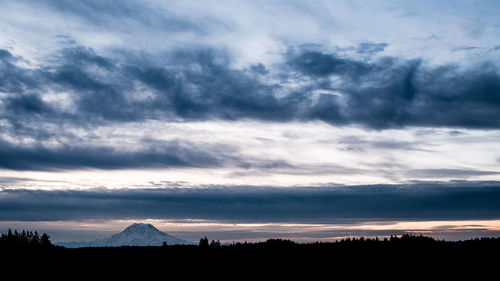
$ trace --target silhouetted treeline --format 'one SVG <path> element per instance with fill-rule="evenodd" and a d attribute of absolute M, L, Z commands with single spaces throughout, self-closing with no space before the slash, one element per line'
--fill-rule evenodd
<path fill-rule="evenodd" d="M 218 239 L 217 241 L 213 240 L 210 243 L 207 237 L 203 237 L 205 238 L 201 238 L 199 243 L 199 247 L 203 248 L 208 247 L 220 247 L 221 245 L 220 241 Z"/>
<path fill-rule="evenodd" d="M 37 231 L 29 231 L 23 230 L 19 232 L 16 230 L 12 231 L 10 228 L 7 233 L 1 234 L 0 239 L 0 247 L 5 248 L 25 248 L 42 247 L 47 248 L 53 246 L 50 240 L 48 235 L 44 233 L 40 235 Z"/>
<path fill-rule="evenodd" d="M 200 241 L 200 245 L 172 245 L 140 247 L 91 247 L 74 249 L 61 247 L 3 247 L 7 245 L 22 245 L 42 243 L 28 241 L 41 241 L 43 236 L 28 232 L 12 233 L 1 235 L 0 258 L 6 259 L 11 264 L 22 265 L 27 256 L 41 265 L 45 264 L 56 265 L 58 269 L 76 272 L 91 270 L 115 271 L 111 272 L 116 275 L 117 270 L 142 269 L 141 274 L 155 268 L 159 272 L 167 272 L 182 271 L 184 275 L 212 272 L 221 273 L 232 271 L 238 274 L 267 271 L 278 272 L 279 276 L 286 274 L 296 277 L 296 271 L 307 271 L 308 278 L 314 280 L 320 277 L 312 278 L 316 273 L 336 274 L 338 270 L 350 270 L 349 274 L 368 273 L 382 269 L 390 270 L 406 268 L 411 268 L 412 275 L 419 272 L 434 271 L 458 272 L 457 270 L 476 268 L 496 268 L 496 256 L 500 251 L 500 238 L 484 238 L 461 241 L 445 241 L 419 235 L 411 235 L 395 236 L 381 239 L 349 238 L 334 242 L 299 243 L 284 239 L 272 239 L 262 242 L 249 242 L 225 244 L 203 237 Z"/>
<path fill-rule="evenodd" d="M 397 247 L 428 246 L 434 246 L 448 244 L 462 244 L 466 241 L 451 241 L 437 240 L 431 237 L 421 235 L 405 234 L 401 236 L 391 236 L 388 238 L 379 239 L 378 237 L 374 238 L 363 238 L 365 237 L 355 238 L 357 237 L 343 239 L 333 242 L 322 242 L 302 243 L 298 243 L 291 240 L 283 239 L 269 239 L 264 242 L 250 243 L 245 242 L 243 243 L 233 243 L 228 246 L 235 247 L 246 247 L 269 248 L 349 248 L 349 247 L 353 248 L 386 247 L 390 246 Z M 495 243 L 500 243 L 499 238 L 483 238 L 481 239 L 475 239 L 475 241 L 481 240 L 482 242 L 491 240 Z"/>
<path fill-rule="evenodd" d="M 328 249 L 350 249 L 391 248 L 395 249 L 414 248 L 419 248 L 423 249 L 430 248 L 438 248 L 442 247 L 451 248 L 471 247 L 475 246 L 500 248 L 500 238 L 478 238 L 470 240 L 460 241 L 453 241 L 437 240 L 431 237 L 421 235 L 405 234 L 401 236 L 391 236 L 387 238 L 371 238 L 357 237 L 343 239 L 333 242 L 323 242 L 299 243 L 286 239 L 269 239 L 264 242 L 234 242 L 230 244 L 222 245 L 223 247 L 234 248 L 276 249 L 319 249 L 323 248 Z M 221 242 L 212 240 L 209 244 L 207 236 L 200 240 L 199 247 L 220 246 Z"/>

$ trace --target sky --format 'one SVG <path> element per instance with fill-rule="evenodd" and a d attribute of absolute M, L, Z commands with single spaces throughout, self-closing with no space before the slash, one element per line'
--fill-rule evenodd
<path fill-rule="evenodd" d="M 480 236 L 500 236 L 500 12 L 499 1 L 257 1 L 182 1 L 134 0 L 110 1 L 0 0 L 0 233 L 10 227 L 47 231 L 54 241 L 91 240 L 119 231 L 132 222 L 148 222 L 169 233 L 194 242 L 203 235 L 224 241 L 250 241 L 271 238 L 288 238 L 300 241 L 328 241 L 351 236 L 383 236 L 414 232 L 446 239 L 465 239 Z"/>

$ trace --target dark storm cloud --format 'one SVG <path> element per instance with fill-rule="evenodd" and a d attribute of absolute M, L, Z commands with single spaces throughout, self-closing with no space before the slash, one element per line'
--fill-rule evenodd
<path fill-rule="evenodd" d="M 306 50 L 294 51 L 287 54 L 287 64 L 279 70 L 281 81 L 294 82 L 298 75 L 311 78 L 306 85 L 292 91 L 278 82 L 272 84 L 264 83 L 256 77 L 273 75 L 262 65 L 257 65 L 245 70 L 237 70 L 229 67 L 230 59 L 224 52 L 202 49 L 184 50 L 167 55 L 164 62 L 141 61 L 119 62 L 98 55 L 91 49 L 76 46 L 63 50 L 52 58 L 50 63 L 36 69 L 26 69 L 13 63 L 17 59 L 3 49 L 0 82 L 1 91 L 8 94 L 3 99 L 2 117 L 12 121 L 25 118 L 31 114 L 38 114 L 46 120 L 70 120 L 77 125 L 85 123 L 103 121 L 135 121 L 153 118 L 166 120 L 251 119 L 274 121 L 307 120 L 321 120 L 336 125 L 358 124 L 377 129 L 409 126 L 481 128 L 499 128 L 500 121 L 500 77 L 497 67 L 486 64 L 465 71 L 455 66 L 429 67 L 419 60 L 401 60 L 393 58 L 383 58 L 370 63 L 342 57 L 338 55 Z M 42 98 L 47 90 L 70 93 L 74 108 L 73 112 L 56 109 Z M 335 91 L 339 94 L 321 93 L 314 97 L 315 90 Z M 340 81 L 333 84 L 329 77 L 339 77 Z M 278 96 L 277 91 L 288 93 Z M 147 91 L 149 96 L 141 97 Z"/>
<path fill-rule="evenodd" d="M 7 109 L 17 114 L 21 113 L 22 114 L 28 114 L 33 113 L 37 114 L 48 113 L 50 114 L 52 110 L 38 95 L 34 94 L 28 94 L 30 95 L 25 95 L 11 96 L 5 100 L 5 104 Z"/>
<path fill-rule="evenodd" d="M 32 90 L 38 88 L 37 78 L 31 77 L 31 71 L 24 68 L 19 67 L 15 65 L 20 59 L 14 56 L 10 52 L 6 50 L 0 49 L 0 91 L 6 93 L 12 93 L 21 94 L 27 90 Z"/>
<path fill-rule="evenodd" d="M 31 138 L 38 142 L 56 137 L 64 132 L 54 130 L 54 126 L 74 127 L 92 131 L 92 126 L 102 124 L 119 126 L 122 122 L 154 120 L 173 121 L 210 120 L 242 120 L 249 119 L 278 122 L 319 120 L 335 125 L 358 124 L 369 128 L 382 129 L 408 126 L 477 128 L 496 129 L 500 127 L 500 79 L 499 69 L 487 63 L 467 70 L 451 65 L 431 68 L 419 60 L 405 60 L 385 57 L 372 61 L 358 60 L 316 50 L 299 49 L 289 51 L 285 56 L 286 63 L 271 69 L 260 63 L 241 70 L 231 68 L 231 57 L 220 49 L 188 48 L 168 53 L 161 58 L 144 56 L 139 58 L 132 54 L 121 54 L 114 58 L 105 57 L 86 47 L 73 45 L 59 51 L 36 66 L 26 67 L 30 63 L 6 50 L 0 50 L 0 116 L 3 133 L 12 138 Z M 112 152 L 105 148 L 93 147 L 89 153 L 69 145 L 63 151 L 54 151 L 37 144 L 29 148 L 21 148 L 3 139 L 1 166 L 5 168 L 26 169 L 41 167 L 129 167 L 125 163 L 136 163 L 129 166 L 187 165 L 198 161 L 184 161 L 167 154 L 160 160 L 149 153 L 140 154 Z M 379 142 L 370 144 L 376 148 L 391 147 L 396 144 Z M 52 97 L 50 93 L 65 93 L 67 101 Z M 216 163 L 204 153 L 199 151 L 204 163 Z M 285 86 L 299 81 L 302 85 L 291 90 Z M 412 144 L 401 143 L 398 147 L 411 149 Z M 107 160 L 99 154 L 115 156 Z M 263 82 L 272 78 L 274 82 Z"/>
<path fill-rule="evenodd" d="M 5 142 L 0 139 L 0 168 L 19 170 L 42 170 L 65 169 L 88 168 L 113 169 L 134 168 L 139 167 L 143 168 L 150 167 L 214 167 L 223 165 L 223 158 L 228 162 L 232 158 L 225 155 L 233 149 L 224 146 L 216 147 L 203 147 L 203 149 L 197 148 L 192 145 L 186 143 L 168 142 L 159 144 L 148 150 L 135 152 L 125 151 L 120 151 L 107 147 L 81 147 L 65 146 L 55 149 L 49 149 L 42 146 L 33 146 L 29 147 L 17 146 Z"/>
<path fill-rule="evenodd" d="M 333 74 L 338 75 L 342 75 L 343 77 L 352 79 L 368 73 L 371 71 L 372 66 L 355 60 L 341 58 L 334 54 L 329 54 L 318 51 L 306 51 L 308 50 L 298 53 L 292 52 L 288 54 L 289 58 L 288 62 L 292 68 L 297 70 L 305 74 L 318 77 L 328 76 Z"/>
<path fill-rule="evenodd" d="M 496 182 L 457 182 L 453 183 L 425 183 L 402 185 L 345 186 L 314 188 L 238 187 L 176 188 L 137 190 L 73 190 L 63 191 L 17 190 L 7 189 L 0 191 L 0 220 L 68 220 L 91 219 L 176 219 L 193 218 L 238 221 L 276 222 L 281 221 L 304 222 L 325 222 L 338 219 L 370 220 L 411 219 L 477 219 L 498 218 L 500 214 L 500 185 Z"/>
<path fill-rule="evenodd" d="M 110 121 L 135 121 L 143 119 L 170 119 L 182 118 L 188 120 L 211 119 L 232 119 L 251 118 L 269 120 L 289 120 L 293 118 L 289 111 L 298 106 L 304 100 L 300 94 L 293 94 L 286 98 L 278 99 L 273 95 L 273 91 L 277 86 L 264 86 L 246 72 L 228 69 L 227 63 L 217 64 L 217 58 L 212 51 L 206 50 L 178 53 L 173 61 L 169 64 L 159 66 L 152 63 L 134 64 L 119 64 L 97 55 L 90 49 L 79 47 L 65 49 L 52 59 L 52 64 L 34 70 L 25 69 L 10 62 L 14 57 L 7 51 L 3 51 L 8 60 L 2 69 L 13 74 L 0 80 L 0 85 L 6 84 L 3 90 L 8 94 L 0 115 L 13 122 L 26 117 L 20 114 L 19 108 L 35 113 L 47 113 L 42 117 L 48 120 L 56 118 L 61 122 L 68 121 L 80 125 L 91 122 Z M 70 113 L 62 111 L 49 113 L 50 106 L 40 98 L 47 89 L 62 92 L 69 92 L 77 113 Z M 152 91 L 152 96 L 142 99 L 135 98 L 147 90 Z M 135 88 L 134 83 L 140 83 L 142 88 Z"/>
<path fill-rule="evenodd" d="M 93 136 L 83 139 L 66 132 L 60 132 L 58 136 L 39 130 L 21 130 L 15 131 L 16 132 L 34 137 L 39 141 L 46 140 L 58 140 L 60 136 L 66 141 L 60 141 L 56 147 L 47 147 L 39 143 L 29 144 L 15 144 L 5 141 L 0 136 L 0 169 L 23 170 L 67 170 L 93 168 L 108 170 L 118 169 L 151 168 L 208 168 L 235 167 L 247 170 L 260 169 L 271 170 L 284 173 L 290 173 L 294 170 L 300 169 L 303 174 L 306 168 L 293 165 L 283 160 L 264 159 L 241 156 L 241 148 L 224 143 L 214 144 L 199 142 L 191 142 L 185 139 L 168 141 L 146 138 L 142 138 L 136 146 L 136 150 L 129 150 L 113 143 L 113 146 L 107 145 L 100 145 L 101 138 Z M 348 169 L 341 167 L 333 168 L 323 166 L 322 169 L 328 169 L 327 173 L 353 173 L 356 169 Z M 98 141 L 92 143 L 88 140 Z"/>
<path fill-rule="evenodd" d="M 500 120 L 494 117 L 500 115 L 500 77 L 498 68 L 486 63 L 475 68 L 463 70 L 451 65 L 434 68 L 429 67 L 419 60 L 401 60 L 393 58 L 382 58 L 370 64 L 361 63 L 354 60 L 316 51 L 306 51 L 289 57 L 289 65 L 297 71 L 315 79 L 316 89 L 335 90 L 343 94 L 345 104 L 338 109 L 331 107 L 332 111 L 339 110 L 340 118 L 322 118 L 325 122 L 336 123 L 355 123 L 378 129 L 409 126 L 418 126 L 437 127 L 444 126 L 474 128 L 499 128 Z M 332 76 L 342 77 L 341 82 L 337 85 L 328 84 L 320 79 Z"/>
<path fill-rule="evenodd" d="M 276 86 L 265 86 L 253 77 L 242 71 L 229 69 L 226 61 L 219 62 L 220 58 L 212 51 L 206 50 L 191 52 L 178 52 L 172 62 L 172 67 L 142 66 L 130 66 L 125 69 L 126 74 L 156 91 L 156 96 L 150 103 L 144 104 L 148 109 L 161 114 L 167 114 L 187 119 L 226 119 L 231 120 L 245 118 L 251 118 L 269 120 L 288 120 L 292 118 L 288 110 L 297 106 L 292 97 L 285 99 L 277 99 L 272 92 Z M 184 66 L 179 69 L 178 65 Z"/>

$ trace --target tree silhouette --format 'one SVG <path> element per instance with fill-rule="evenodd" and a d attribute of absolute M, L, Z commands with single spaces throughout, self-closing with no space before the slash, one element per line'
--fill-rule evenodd
<path fill-rule="evenodd" d="M 42 233 L 44 234 L 42 235 L 40 241 L 41 239 L 41 245 L 44 246 L 50 246 L 52 245 L 49 239 L 49 237 L 46 233 Z"/>
<path fill-rule="evenodd" d="M 0 246 L 7 247 L 49 247 L 53 246 L 51 242 L 48 235 L 44 233 L 40 236 L 40 235 L 36 230 L 35 232 L 23 230 L 19 232 L 15 229 L 13 233 L 10 228 L 7 233 L 8 234 L 3 233 L 0 237 Z"/>
<path fill-rule="evenodd" d="M 221 245 L 220 241 L 218 239 L 217 241 L 213 240 L 211 241 L 209 246 L 212 247 L 220 247 Z"/>
<path fill-rule="evenodd" d="M 209 241 L 207 237 L 203 237 L 205 238 L 201 238 L 199 244 L 200 247 L 208 247 L 209 245 Z"/>

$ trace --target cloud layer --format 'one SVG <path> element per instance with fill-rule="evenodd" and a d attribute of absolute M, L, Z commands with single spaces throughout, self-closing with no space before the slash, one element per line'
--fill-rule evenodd
<path fill-rule="evenodd" d="M 13 221 L 107 219 L 198 219 L 257 222 L 330 222 L 346 220 L 403 220 L 407 219 L 430 220 L 476 219 L 497 218 L 500 214 L 498 203 L 500 199 L 500 187 L 497 182 L 456 182 L 454 183 L 428 183 L 401 185 L 346 186 L 287 188 L 265 187 L 224 187 L 115 190 L 59 191 L 13 190 L 4 189 L 0 193 L 0 219 Z"/>
<path fill-rule="evenodd" d="M 419 60 L 407 61 L 390 57 L 381 58 L 371 62 L 342 57 L 335 54 L 300 49 L 286 53 L 285 62 L 270 72 L 263 63 L 248 69 L 232 69 L 227 53 L 215 50 L 198 50 L 178 51 L 168 55 L 161 64 L 146 60 L 135 62 L 125 57 L 121 63 L 98 55 L 91 49 L 78 46 L 65 49 L 35 69 L 19 66 L 15 63 L 24 60 L 3 49 L 0 54 L 1 66 L 0 89 L 4 94 L 2 98 L 2 117 L 12 123 L 21 123 L 28 120 L 39 121 L 73 122 L 78 125 L 102 121 L 126 122 L 149 119 L 180 120 L 224 120 L 253 119 L 266 121 L 319 120 L 335 125 L 357 124 L 378 129 L 409 126 L 480 128 L 499 128 L 500 122 L 497 117 L 500 113 L 500 76 L 498 68 L 486 63 L 466 70 L 453 65 L 431 67 Z M 46 93 L 51 93 L 56 96 L 51 100 Z"/>
<path fill-rule="evenodd" d="M 119 128 L 129 123 L 146 123 L 152 120 L 163 122 L 221 121 L 250 120 L 279 123 L 321 121 L 336 126 L 358 126 L 376 130 L 417 126 L 430 128 L 441 127 L 499 129 L 500 123 L 500 78 L 498 68 L 488 63 L 465 69 L 452 65 L 432 67 L 420 60 L 407 61 L 392 57 L 364 60 L 318 51 L 316 46 L 291 49 L 283 55 L 283 63 L 269 66 L 260 63 L 244 69 L 232 68 L 230 55 L 221 50 L 198 48 L 173 51 L 157 61 L 146 58 L 138 60 L 132 55 L 123 55 L 120 59 L 101 56 L 90 48 L 76 45 L 63 49 L 36 65 L 5 50 L 0 50 L 0 126 L 3 132 L 0 138 L 2 145 L 0 167 L 11 169 L 48 169 L 89 167 L 98 168 L 209 166 L 221 166 L 222 159 L 229 156 L 226 150 L 230 148 L 222 143 L 211 147 L 193 147 L 186 135 L 179 141 L 152 144 L 145 135 L 142 151 L 118 151 L 108 146 L 96 144 L 75 146 L 68 131 L 81 130 L 91 132 L 103 126 Z M 47 147 L 46 141 L 64 138 L 71 140 L 57 147 Z M 378 52 L 382 45 L 363 45 L 359 47 L 364 52 Z"/>
<path fill-rule="evenodd" d="M 60 1 L 7 1 L 0 13 L 0 27 L 4 31 L 0 37 L 0 168 L 22 170 L 80 169 L 85 168 L 113 169 L 167 167 L 298 166 L 276 158 L 256 164 L 256 157 L 246 160 L 242 155 L 249 147 L 233 147 L 222 141 L 215 143 L 196 143 L 187 135 L 165 141 L 158 141 L 151 135 L 135 136 L 134 145 L 108 144 L 103 129 L 113 127 L 116 131 L 125 130 L 129 124 L 143 124 L 146 128 L 150 122 L 178 123 L 207 122 L 255 122 L 265 126 L 270 123 L 309 125 L 320 121 L 337 127 L 358 127 L 368 131 L 416 127 L 496 130 L 500 128 L 500 73 L 498 61 L 497 17 L 498 4 L 487 2 L 482 4 L 454 3 L 458 11 L 450 11 L 440 4 L 430 10 L 429 4 L 391 3 L 391 9 L 368 3 L 317 1 L 309 3 L 294 0 L 287 3 L 244 1 L 221 1 L 214 4 L 186 1 Z M 369 142 L 378 149 L 408 149 L 402 140 L 388 143 Z M 342 142 L 355 150 L 367 146 L 353 137 Z M 450 173 L 467 169 L 457 167 L 424 167 L 420 170 L 446 170 Z M 365 18 L 363 23 L 352 19 Z M 440 11 L 438 19 L 432 16 Z"/>

